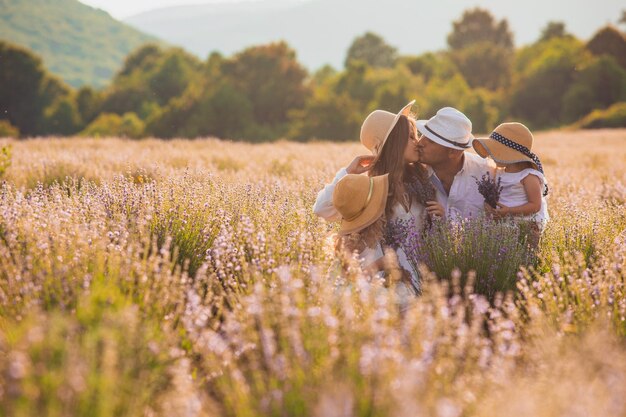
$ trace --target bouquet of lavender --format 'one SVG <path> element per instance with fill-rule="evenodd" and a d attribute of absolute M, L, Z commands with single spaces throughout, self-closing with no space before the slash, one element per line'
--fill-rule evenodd
<path fill-rule="evenodd" d="M 474 177 L 478 186 L 478 190 L 484 198 L 485 202 L 495 209 L 499 200 L 502 189 L 501 182 L 501 178 L 495 179 L 490 176 L 489 172 L 484 173 L 480 179 Z"/>
<path fill-rule="evenodd" d="M 429 179 L 425 181 L 418 180 L 410 183 L 406 184 L 408 189 L 414 193 L 418 199 L 418 203 L 425 204 L 429 201 L 436 201 L 436 193 L 434 188 Z"/>

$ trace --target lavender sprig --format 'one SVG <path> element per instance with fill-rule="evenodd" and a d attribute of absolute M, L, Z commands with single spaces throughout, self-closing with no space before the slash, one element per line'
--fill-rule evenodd
<path fill-rule="evenodd" d="M 480 179 L 474 177 L 478 186 L 478 190 L 484 198 L 485 202 L 495 209 L 499 200 L 502 189 L 500 176 L 496 182 L 495 175 L 493 179 L 489 173 L 489 172 L 484 173 Z"/>
<path fill-rule="evenodd" d="M 418 202 L 425 205 L 427 201 L 432 201 L 436 200 L 436 194 L 435 190 L 430 181 L 423 181 L 419 180 L 407 184 L 407 186 L 414 194 L 417 198 Z"/>

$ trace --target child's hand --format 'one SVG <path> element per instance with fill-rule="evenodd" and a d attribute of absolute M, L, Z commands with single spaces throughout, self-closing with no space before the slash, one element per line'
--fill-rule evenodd
<path fill-rule="evenodd" d="M 509 215 L 510 213 L 510 207 L 504 205 L 500 203 L 497 203 L 497 207 L 494 211 L 494 217 L 497 219 L 501 219 Z"/>
<path fill-rule="evenodd" d="M 436 201 L 427 201 L 426 204 L 426 209 L 431 218 L 436 219 L 442 219 L 445 215 L 445 210 L 443 206 L 439 203 Z"/>
<path fill-rule="evenodd" d="M 498 220 L 503 218 L 509 215 L 510 213 L 510 207 L 504 205 L 500 203 L 497 203 L 497 207 L 495 209 L 488 204 L 484 203 L 485 210 L 488 215 L 494 219 Z"/>
<path fill-rule="evenodd" d="M 485 202 L 484 205 L 485 212 L 487 215 L 487 216 L 491 218 L 495 218 L 496 214 L 496 209 L 495 209 L 489 204 Z"/>

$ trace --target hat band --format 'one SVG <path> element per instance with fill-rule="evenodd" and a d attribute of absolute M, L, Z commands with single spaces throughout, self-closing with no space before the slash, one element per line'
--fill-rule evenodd
<path fill-rule="evenodd" d="M 363 212 L 367 207 L 370 202 L 371 199 L 373 194 L 373 187 L 374 181 L 372 177 L 370 177 L 369 191 L 364 205 L 363 206 L 358 212 L 349 218 L 344 218 L 344 220 L 349 222 L 354 220 L 363 213 Z"/>
<path fill-rule="evenodd" d="M 472 145 L 469 143 L 465 143 L 465 144 L 453 141 L 442 136 L 437 133 L 430 128 L 429 128 L 427 124 L 423 125 L 428 131 L 436 136 L 440 139 L 455 146 L 460 147 L 466 149 L 470 147 Z"/>
<path fill-rule="evenodd" d="M 532 152 L 526 147 L 518 143 L 513 141 L 498 133 L 494 131 L 491 133 L 490 138 L 502 144 L 523 154 L 531 159 L 536 164 L 538 169 L 542 174 L 544 173 L 542 165 L 540 160 L 538 156 Z M 548 193 L 548 187 L 545 183 L 544 194 L 545 197 Z"/>

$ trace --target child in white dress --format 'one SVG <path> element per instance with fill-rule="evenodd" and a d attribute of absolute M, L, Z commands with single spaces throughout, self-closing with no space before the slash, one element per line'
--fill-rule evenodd
<path fill-rule="evenodd" d="M 491 157 L 499 168 L 496 175 L 500 179 L 502 188 L 499 201 L 495 209 L 486 204 L 486 211 L 496 218 L 501 218 L 511 216 L 522 223 L 530 224 L 529 242 L 534 246 L 538 245 L 539 239 L 549 219 L 546 197 L 548 193 L 548 186 L 540 160 L 532 151 L 533 135 L 527 127 L 520 123 L 503 123 L 492 132 L 489 138 L 481 139 L 475 139 L 472 144 L 477 153 L 484 158 Z"/>

